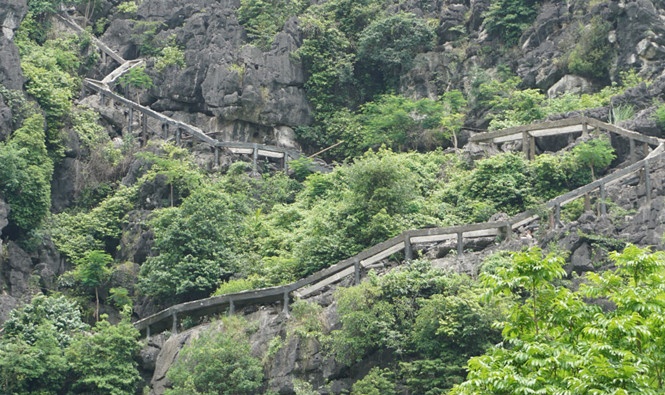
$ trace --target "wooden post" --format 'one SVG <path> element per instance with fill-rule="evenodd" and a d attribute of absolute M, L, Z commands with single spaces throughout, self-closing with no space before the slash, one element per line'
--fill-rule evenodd
<path fill-rule="evenodd" d="M 585 137 L 585 139 L 588 135 L 588 124 L 585 122 L 583 122 L 582 127 L 582 137 Z"/>
<path fill-rule="evenodd" d="M 128 116 L 128 125 L 127 129 L 129 134 L 133 133 L 132 132 L 133 124 L 133 119 L 134 111 L 133 107 L 129 107 Z"/>
<path fill-rule="evenodd" d="M 458 232 L 457 235 L 457 252 L 458 256 L 461 256 L 463 253 L 463 246 L 464 248 L 463 239 L 463 232 Z"/>
<path fill-rule="evenodd" d="M 151 334 L 150 331 L 150 325 L 147 325 L 146 330 L 146 339 L 149 339 Z"/>
<path fill-rule="evenodd" d="M 607 209 L 605 201 L 606 197 L 606 192 L 604 184 L 599 185 L 599 208 L 600 216 L 605 216 L 607 213 Z"/>
<path fill-rule="evenodd" d="M 358 258 L 355 258 L 354 261 L 354 284 L 356 285 L 360 284 L 360 262 Z"/>
<path fill-rule="evenodd" d="M 103 91 L 100 91 L 100 105 L 102 106 L 106 106 L 107 103 L 106 96 Z"/>
<path fill-rule="evenodd" d="M 512 238 L 512 226 L 509 224 L 507 224 L 507 225 L 503 227 L 504 233 L 505 231 L 505 235 L 504 239 L 509 242 Z"/>
<path fill-rule="evenodd" d="M 644 163 L 645 186 L 645 190 L 647 202 L 651 202 L 651 189 L 650 174 L 649 176 L 650 171 L 649 164 L 648 160 L 645 160 Z"/>
<path fill-rule="evenodd" d="M 148 118 L 146 113 L 142 112 L 141 111 L 142 116 L 142 120 L 141 125 L 142 123 L 142 129 L 141 140 L 140 142 L 141 146 L 145 146 L 147 144 L 148 138 Z"/>
<path fill-rule="evenodd" d="M 220 149 L 217 147 L 213 147 L 214 153 L 214 162 L 215 166 L 219 166 L 220 164 Z"/>
<path fill-rule="evenodd" d="M 235 312 L 235 306 L 233 300 L 231 300 L 233 299 L 229 300 L 229 315 L 233 315 Z"/>
<path fill-rule="evenodd" d="M 252 161 L 253 169 L 253 173 L 256 174 L 258 173 L 257 169 L 258 155 L 258 147 L 256 143 L 254 143 L 253 146 L 253 154 Z"/>
<path fill-rule="evenodd" d="M 643 142 L 643 153 L 644 157 L 647 157 L 649 153 L 649 149 L 648 144 L 649 143 Z"/>
<path fill-rule="evenodd" d="M 588 193 L 587 192 L 584 196 L 584 207 L 585 211 L 587 211 L 591 210 L 590 199 L 590 197 Z"/>
<path fill-rule="evenodd" d="M 522 147 L 523 153 L 528 160 L 529 152 L 529 136 L 528 132 L 524 131 L 526 132 L 522 132 Z"/>
<path fill-rule="evenodd" d="M 636 162 L 635 143 L 636 142 L 632 139 L 629 139 L 630 160 L 631 165 L 632 164 Z"/>
<path fill-rule="evenodd" d="M 289 295 L 288 291 L 283 293 L 283 311 L 284 313 L 288 313 L 289 311 Z"/>
<path fill-rule="evenodd" d="M 405 260 L 410 262 L 413 258 L 413 254 L 412 245 L 410 241 L 410 236 L 406 235 L 404 240 L 405 246 Z"/>
<path fill-rule="evenodd" d="M 172 314 L 172 334 L 177 334 L 177 314 L 178 313 L 174 312 Z"/>
<path fill-rule="evenodd" d="M 179 127 L 177 127 L 175 134 L 176 145 L 180 145 L 181 141 L 181 128 Z"/>
<path fill-rule="evenodd" d="M 556 204 L 554 208 L 554 228 L 556 228 L 562 224 L 561 221 L 561 208 L 560 204 Z"/>
<path fill-rule="evenodd" d="M 169 127 L 168 123 L 162 123 L 162 131 L 163 139 L 166 140 L 168 139 L 169 135 Z"/>
<path fill-rule="evenodd" d="M 535 141 L 535 137 L 530 135 L 529 136 L 529 155 L 528 159 L 530 160 L 534 160 L 535 158 L 536 152 Z"/>

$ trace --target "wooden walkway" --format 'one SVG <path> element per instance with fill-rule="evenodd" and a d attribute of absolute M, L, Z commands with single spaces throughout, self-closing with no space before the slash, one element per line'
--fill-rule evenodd
<path fill-rule="evenodd" d="M 542 137 L 580 133 L 587 135 L 591 130 L 605 131 L 629 139 L 631 162 L 636 162 L 636 143 L 642 143 L 644 155 L 646 156 L 650 146 L 658 146 L 662 140 L 657 138 L 648 136 L 588 117 L 574 117 L 567 119 L 537 123 L 509 128 L 475 135 L 470 138 L 469 142 L 497 144 L 521 140 L 523 152 L 527 158 L 531 159 L 535 158 L 535 141 L 536 137 Z"/>
<path fill-rule="evenodd" d="M 355 283 L 359 283 L 362 269 L 394 254 L 403 253 L 406 261 L 413 259 L 413 249 L 420 245 L 455 239 L 458 255 L 462 255 L 467 242 L 475 238 L 488 237 L 498 237 L 504 240 L 509 240 L 516 229 L 537 219 L 545 212 L 552 227 L 562 226 L 560 214 L 562 206 L 581 197 L 587 197 L 596 191 L 598 195 L 597 204 L 600 215 L 607 215 L 605 191 L 608 186 L 640 173 L 645 189 L 645 198 L 647 202 L 652 199 L 651 172 L 663 166 L 665 157 L 665 145 L 661 143 L 649 156 L 631 165 L 581 187 L 550 200 L 543 205 L 544 210 L 523 212 L 505 221 L 497 222 L 488 222 L 442 228 L 431 228 L 407 231 L 386 241 L 364 250 L 358 254 L 300 280 L 283 286 L 246 291 L 202 299 L 172 306 L 158 313 L 135 322 L 135 327 L 147 336 L 168 329 L 175 333 L 178 328 L 178 320 L 184 317 L 199 317 L 226 312 L 233 313 L 238 306 L 253 305 L 281 302 L 286 311 L 291 300 L 310 296 L 347 277 L 354 276 Z"/>
<path fill-rule="evenodd" d="M 562 120 L 538 123 L 475 135 L 469 141 L 479 143 L 500 144 L 505 142 L 521 140 L 525 155 L 532 160 L 535 156 L 535 138 L 542 137 L 578 133 L 586 134 L 595 129 L 614 133 L 629 140 L 631 165 L 581 187 L 552 199 L 544 204 L 539 212 L 527 211 L 514 216 L 506 221 L 480 223 L 442 228 L 431 228 L 406 231 L 388 240 L 366 249 L 351 257 L 300 280 L 286 285 L 245 291 L 202 299 L 175 305 L 135 322 L 135 327 L 147 336 L 167 330 L 177 333 L 179 319 L 186 317 L 196 318 L 226 312 L 233 314 L 237 307 L 281 302 L 285 311 L 291 300 L 310 296 L 347 277 L 354 276 L 354 282 L 359 284 L 362 269 L 398 253 L 403 254 L 406 261 L 413 259 L 414 249 L 425 244 L 455 239 L 457 254 L 462 255 L 467 242 L 475 238 L 497 237 L 507 241 L 511 238 L 514 230 L 539 218 L 546 212 L 551 227 L 561 226 L 561 206 L 582 197 L 588 198 L 591 193 L 597 193 L 598 212 L 606 216 L 606 187 L 639 173 L 645 189 L 645 199 L 648 203 L 652 199 L 651 172 L 663 166 L 665 155 L 665 140 L 643 135 L 587 117 L 579 117 Z M 210 137 L 199 128 L 171 118 L 114 93 L 108 86 L 127 71 L 142 64 L 141 60 L 127 61 L 94 37 L 94 42 L 103 53 L 116 61 L 120 66 L 101 81 L 85 79 L 84 86 L 100 95 L 103 106 L 107 99 L 128 107 L 128 126 L 130 134 L 134 121 L 134 112 L 138 113 L 143 134 L 147 139 L 148 119 L 156 120 L 161 126 L 164 138 L 169 138 L 171 132 L 179 145 L 184 133 L 208 145 L 214 150 L 216 163 L 219 164 L 219 150 L 226 149 L 233 153 L 252 155 L 255 170 L 258 156 L 281 159 L 285 168 L 288 160 L 300 158 L 302 153 L 280 147 L 250 143 L 219 141 Z M 62 20 L 77 31 L 84 32 L 69 16 L 61 16 Z M 636 161 L 636 143 L 642 143 L 644 159 Z M 318 171 L 330 171 L 330 166 L 319 166 Z"/>

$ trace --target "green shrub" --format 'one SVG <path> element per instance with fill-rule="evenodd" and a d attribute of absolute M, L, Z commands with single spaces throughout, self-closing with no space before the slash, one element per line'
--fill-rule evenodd
<path fill-rule="evenodd" d="M 360 380 L 359 380 L 353 384 L 351 395 L 396 395 L 396 393 L 393 375 L 388 369 L 382 369 L 374 367 Z"/>
<path fill-rule="evenodd" d="M 41 114 L 35 114 L 26 119 L 21 128 L 15 131 L 7 143 L 0 143 L 0 192 L 10 206 L 9 220 L 22 234 L 26 234 L 40 225 L 44 217 L 48 214 L 51 203 L 51 180 L 53 172 L 53 163 L 48 155 L 45 142 L 44 119 Z"/>
<path fill-rule="evenodd" d="M 240 6 L 237 11 L 239 23 L 246 29 L 248 37 L 258 47 L 265 50 L 269 49 L 274 37 L 282 28 L 287 19 L 290 17 L 298 15 L 302 12 L 309 6 L 309 2 L 302 0 L 240 0 Z"/>
<path fill-rule="evenodd" d="M 506 46 L 511 46 L 517 44 L 524 30 L 529 27 L 538 14 L 538 8 L 539 0 L 491 0 L 489 9 L 483 14 L 487 31 L 491 35 L 495 35 L 502 39 Z"/>
<path fill-rule="evenodd" d="M 232 395 L 248 395 L 257 393 L 262 384 L 263 372 L 260 360 L 252 356 L 247 335 L 245 331 L 246 321 L 237 317 L 229 317 L 222 321 L 222 330 L 214 327 L 204 332 L 181 350 L 175 362 L 166 374 L 173 387 L 166 390 L 165 395 L 205 395 L 209 394 Z"/>
<path fill-rule="evenodd" d="M 656 122 L 656 123 L 661 129 L 665 129 L 665 104 L 660 104 L 656 109 L 652 117 Z"/>
<path fill-rule="evenodd" d="M 608 40 L 608 35 L 611 29 L 611 25 L 609 22 L 602 20 L 598 17 L 594 17 L 591 21 L 590 25 L 583 30 L 577 43 L 568 56 L 568 62 L 567 67 L 570 72 L 578 75 L 598 79 L 607 79 L 612 60 L 613 52 L 612 48 Z"/>

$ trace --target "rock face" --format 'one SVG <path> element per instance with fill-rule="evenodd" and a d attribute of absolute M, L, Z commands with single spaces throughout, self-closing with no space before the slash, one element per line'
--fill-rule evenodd
<path fill-rule="evenodd" d="M 0 85 L 7 89 L 21 90 L 23 85 L 23 77 L 21 71 L 18 50 L 14 44 L 13 40 L 15 31 L 19 26 L 27 10 L 27 0 L 4 0 L 0 11 L 0 26 L 2 30 L 0 37 Z M 11 131 L 12 123 L 12 113 L 10 108 L 0 94 L 0 141 L 4 140 Z"/>
<path fill-rule="evenodd" d="M 150 92 L 155 110 L 171 112 L 175 118 L 185 119 L 209 132 L 220 133 L 222 139 L 268 143 L 283 142 L 286 128 L 289 135 L 296 126 L 310 123 L 312 119 L 311 108 L 306 98 L 304 87 L 305 78 L 301 65 L 292 55 L 302 41 L 296 19 L 288 21 L 282 32 L 278 33 L 271 47 L 267 52 L 247 43 L 244 30 L 238 23 L 235 10 L 241 5 L 239 1 L 226 0 L 218 2 L 167 0 L 142 2 L 136 17 L 141 21 L 164 22 L 163 28 L 156 36 L 157 41 L 166 41 L 172 38 L 184 49 L 186 66 L 181 69 L 169 67 L 166 71 L 153 76 L 156 87 Z M 121 18 L 113 21 L 102 39 L 128 58 L 135 57 L 138 51 L 130 33 L 141 29 L 142 25 L 134 20 Z M 204 113 L 203 117 L 191 118 L 191 112 Z M 294 145 L 292 138 L 285 144 Z"/>

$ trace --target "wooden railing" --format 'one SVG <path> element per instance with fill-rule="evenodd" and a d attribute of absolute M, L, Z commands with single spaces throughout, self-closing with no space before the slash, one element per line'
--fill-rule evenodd
<path fill-rule="evenodd" d="M 105 105 L 107 100 L 112 100 L 127 107 L 129 111 L 127 116 L 128 132 L 131 133 L 134 122 L 135 112 L 139 114 L 139 120 L 142 130 L 143 140 L 147 140 L 148 120 L 150 118 L 160 123 L 164 140 L 174 136 L 176 144 L 180 144 L 183 138 L 183 134 L 188 135 L 210 146 L 214 153 L 215 165 L 219 165 L 221 149 L 226 149 L 233 153 L 251 155 L 255 172 L 257 168 L 258 157 L 264 157 L 281 159 L 283 168 L 287 169 L 289 161 L 304 156 L 298 151 L 280 147 L 255 143 L 219 141 L 209 136 L 200 128 L 172 118 L 141 105 L 114 92 L 103 82 L 86 78 L 83 82 L 85 88 L 96 92 L 100 95 L 101 104 Z M 329 172 L 332 168 L 324 163 L 316 160 L 312 166 L 313 171 Z"/>
<path fill-rule="evenodd" d="M 532 160 L 535 156 L 535 138 L 542 137 L 578 133 L 586 134 L 593 129 L 604 130 L 616 134 L 629 140 L 630 148 L 630 158 L 633 163 L 636 159 L 636 152 L 635 141 L 645 143 L 645 156 L 648 145 L 657 146 L 664 140 L 654 137 L 648 136 L 591 118 L 582 116 L 554 121 L 549 121 L 520 126 L 489 132 L 482 133 L 472 136 L 468 141 L 479 143 L 490 143 L 497 144 L 512 141 L 522 140 L 522 149 L 526 157 Z"/>
<path fill-rule="evenodd" d="M 592 127 L 608 131 L 629 139 L 631 162 L 635 162 L 635 141 L 644 143 L 646 158 L 618 171 L 548 201 L 537 211 L 530 210 L 514 216 L 506 221 L 480 223 L 440 228 L 430 228 L 406 231 L 384 242 L 368 248 L 353 256 L 295 282 L 285 285 L 245 291 L 207 298 L 174 305 L 134 323 L 136 328 L 147 335 L 169 329 L 177 333 L 179 316 L 200 317 L 227 311 L 232 314 L 238 306 L 283 302 L 283 309 L 287 310 L 291 299 L 307 297 L 353 274 L 354 282 L 359 283 L 362 269 L 378 262 L 394 254 L 403 252 L 405 260 L 412 260 L 414 246 L 448 240 L 455 240 L 457 254 L 464 254 L 465 240 L 483 237 L 498 237 L 509 240 L 514 230 L 539 218 L 544 211 L 548 213 L 551 226 L 561 225 L 560 210 L 565 204 L 598 190 L 598 202 L 600 215 L 607 214 L 605 187 L 640 172 L 643 176 L 646 200 L 650 201 L 652 196 L 650 172 L 661 166 L 660 162 L 665 156 L 665 145 L 661 139 L 647 136 L 587 117 L 577 117 L 556 121 L 544 122 L 475 135 L 469 141 L 499 143 L 522 139 L 523 151 L 528 158 L 535 158 L 535 138 L 581 132 L 586 135 Z M 100 94 L 102 103 L 109 98 L 128 107 L 128 129 L 131 134 L 134 111 L 141 113 L 142 134 L 147 138 L 148 117 L 160 122 L 164 137 L 168 138 L 172 129 L 177 144 L 181 142 L 183 132 L 209 145 L 214 150 L 216 164 L 219 165 L 219 149 L 227 149 L 234 153 L 251 155 L 256 169 L 258 156 L 283 159 L 283 164 L 286 169 L 288 158 L 296 159 L 302 156 L 299 152 L 280 147 L 252 143 L 232 142 L 222 142 L 208 136 L 199 128 L 171 118 L 114 93 L 108 85 L 132 68 L 141 64 L 140 60 L 126 61 L 102 42 L 93 37 L 93 41 L 102 52 L 118 62 L 119 66 L 102 81 L 84 79 L 84 87 Z M 79 32 L 85 32 L 67 15 L 59 17 L 67 24 Z M 318 171 L 328 171 L 330 167 L 318 165 Z M 648 145 L 658 147 L 647 155 Z"/>
<path fill-rule="evenodd" d="M 441 228 L 430 228 L 406 231 L 386 241 L 366 249 L 355 255 L 298 281 L 286 285 L 222 295 L 176 305 L 136 322 L 134 327 L 147 334 L 170 328 L 173 332 L 177 331 L 178 316 L 193 316 L 198 317 L 227 311 L 232 314 L 237 306 L 254 304 L 282 302 L 285 310 L 291 299 L 307 297 L 353 274 L 355 284 L 359 282 L 362 269 L 397 253 L 404 253 L 405 260 L 412 260 L 414 246 L 448 240 L 456 240 L 456 250 L 459 255 L 463 254 L 466 240 L 482 237 L 498 237 L 506 240 L 512 238 L 512 231 L 539 218 L 545 211 L 554 227 L 561 225 L 560 211 L 562 206 L 576 199 L 587 196 L 598 189 L 598 208 L 601 215 L 607 214 L 605 193 L 607 186 L 638 173 L 642 173 L 646 200 L 650 201 L 652 197 L 650 172 L 662 166 L 661 160 L 665 159 L 665 145 L 661 144 L 646 158 L 631 165 L 581 187 L 552 199 L 541 206 L 540 210 L 530 210 L 516 215 L 505 221 L 481 223 Z"/>

